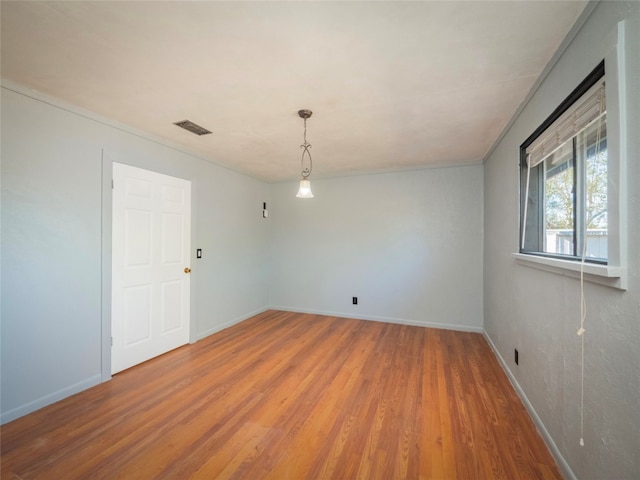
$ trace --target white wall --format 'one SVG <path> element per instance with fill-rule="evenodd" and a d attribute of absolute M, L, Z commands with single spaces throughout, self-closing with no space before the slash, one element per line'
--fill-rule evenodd
<path fill-rule="evenodd" d="M 297 183 L 283 183 L 272 185 L 270 216 L 272 224 L 271 247 L 271 304 L 274 308 L 398 322 L 473 330 L 482 329 L 482 165 L 464 167 L 429 169 L 415 171 L 312 180 L 313 200 L 296 199 Z M 358 306 L 352 305 L 352 296 L 358 296 Z"/>
<path fill-rule="evenodd" d="M 592 479 L 623 479 L 640 478 L 640 293 L 640 146 L 640 2 L 601 2 L 485 164 L 484 177 L 485 236 L 484 271 L 484 323 L 486 332 L 511 376 L 538 418 L 539 424 L 569 478 Z M 580 338 L 576 335 L 580 316 L 580 293 L 578 280 L 522 265 L 511 257 L 518 247 L 519 204 L 518 181 L 519 146 L 551 112 L 605 56 L 618 21 L 627 18 L 627 97 L 629 138 L 627 187 L 628 229 L 628 290 L 624 291 L 591 283 L 585 283 L 587 311 L 585 342 L 584 447 L 580 447 L 580 397 L 581 359 Z M 514 348 L 519 349 L 520 365 L 513 363 Z"/>
<path fill-rule="evenodd" d="M 263 310 L 268 306 L 267 249 L 268 224 L 261 216 L 263 201 L 269 201 L 269 185 L 95 120 L 3 88 L 2 93 L 2 201 L 1 390 L 2 422 L 8 421 L 101 381 L 109 341 L 102 324 L 105 307 L 101 300 L 109 288 L 102 268 L 103 254 L 108 265 L 110 231 L 102 232 L 102 217 L 109 215 L 111 209 L 102 207 L 103 170 L 109 176 L 111 161 L 117 161 L 192 180 L 192 338 L 198 339 Z M 203 248 L 203 259 L 195 260 L 195 248 Z M 110 190 L 105 190 L 104 198 L 110 206 Z M 106 164 L 102 166 L 103 149 Z"/>

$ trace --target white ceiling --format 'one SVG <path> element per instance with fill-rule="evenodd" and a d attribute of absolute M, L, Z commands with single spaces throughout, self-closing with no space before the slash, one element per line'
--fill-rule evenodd
<path fill-rule="evenodd" d="M 308 123 L 308 136 L 314 161 L 312 177 L 419 167 L 479 163 L 496 140 L 586 5 L 585 1 L 357 2 L 183 2 L 117 1 L 1 2 L 2 77 L 159 137 L 211 161 L 272 182 L 299 177 L 303 122 L 296 113 L 304 107 L 314 112 Z M 186 118 L 214 132 L 201 138 L 172 124 Z"/>

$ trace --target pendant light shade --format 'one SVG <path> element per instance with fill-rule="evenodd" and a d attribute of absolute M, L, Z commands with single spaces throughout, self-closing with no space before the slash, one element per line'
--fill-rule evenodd
<path fill-rule="evenodd" d="M 301 160 L 301 174 L 302 178 L 300 182 L 300 187 L 296 197 L 299 198 L 313 198 L 314 196 L 311 190 L 310 180 L 308 180 L 312 170 L 312 161 L 309 149 L 311 148 L 311 144 L 307 143 L 306 134 L 307 130 L 306 125 L 306 120 L 312 116 L 312 110 L 303 109 L 298 111 L 298 115 L 304 120 L 304 143 L 299 147 L 303 150 Z M 308 167 L 305 167 L 305 156 L 307 157 L 308 163 Z"/>
<path fill-rule="evenodd" d="M 300 184 L 299 190 L 296 196 L 298 198 L 313 198 L 314 196 L 311 190 L 311 186 L 310 181 L 306 179 L 301 179 Z"/>

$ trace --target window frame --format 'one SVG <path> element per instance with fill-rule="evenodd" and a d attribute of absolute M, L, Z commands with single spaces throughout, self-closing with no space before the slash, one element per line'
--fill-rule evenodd
<path fill-rule="evenodd" d="M 556 254 L 539 250 L 528 250 L 524 248 L 523 235 L 525 231 L 525 204 L 528 199 L 524 198 L 527 193 L 523 187 L 526 182 L 529 171 L 526 150 L 535 140 L 546 132 L 559 118 L 577 102 L 595 85 L 602 81 L 605 77 L 605 61 L 604 58 L 551 114 L 520 146 L 520 234 L 519 253 L 560 259 L 567 261 L 582 261 L 581 255 L 578 254 L 578 245 L 587 240 L 578 237 L 579 231 L 584 219 L 580 214 L 584 209 L 584 203 L 575 201 L 578 195 L 574 195 L 574 216 L 573 239 L 574 255 Z M 575 189 L 579 186 L 578 176 L 584 176 L 586 172 L 581 172 L 576 158 L 574 158 L 573 184 Z M 608 259 L 596 258 L 585 258 L 584 262 L 608 265 Z M 536 230 L 539 237 L 539 244 L 543 244 L 544 230 L 538 224 Z M 542 213 L 543 202 L 539 202 L 538 206 L 539 212 L 538 216 L 539 222 L 544 221 Z M 539 178 L 533 188 L 539 190 L 541 198 L 542 185 Z M 576 136 L 572 138 L 574 152 L 575 152 Z"/>
<path fill-rule="evenodd" d="M 516 237 L 518 244 L 512 256 L 518 265 L 532 268 L 560 275 L 622 290 L 626 290 L 628 286 L 627 260 L 628 256 L 627 200 L 628 107 L 627 86 L 628 81 L 626 65 L 627 59 L 626 45 L 630 42 L 627 20 L 622 20 L 604 40 L 603 45 L 604 60 L 606 67 L 607 127 L 608 172 L 607 190 L 608 204 L 608 264 L 587 263 L 577 260 L 552 257 L 520 252 L 521 241 L 522 217 L 518 221 L 519 233 Z M 520 187 L 520 166 L 518 165 L 517 183 Z M 518 193 L 517 202 L 522 198 L 522 193 Z M 518 208 L 521 216 L 523 210 Z"/>

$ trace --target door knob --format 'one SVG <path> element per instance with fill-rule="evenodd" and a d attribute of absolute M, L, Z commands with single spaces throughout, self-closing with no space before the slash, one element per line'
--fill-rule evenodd
<path fill-rule="evenodd" d="M 188 267 L 185 267 L 184 269 L 184 273 L 190 273 L 191 271 L 192 270 Z"/>

